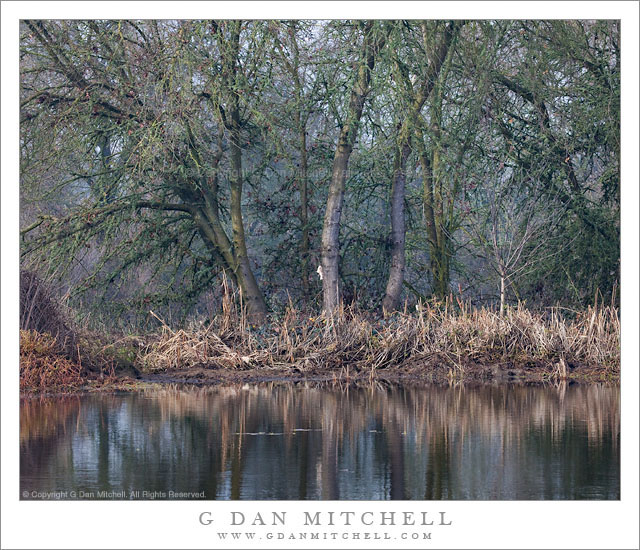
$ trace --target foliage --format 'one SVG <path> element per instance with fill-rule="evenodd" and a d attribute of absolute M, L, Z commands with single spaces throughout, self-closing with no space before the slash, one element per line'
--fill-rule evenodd
<path fill-rule="evenodd" d="M 443 299 L 455 288 L 477 303 L 497 302 L 500 276 L 491 266 L 489 218 L 496 205 L 494 186 L 509 212 L 534 212 L 521 253 L 524 260 L 509 276 L 503 299 L 509 304 L 523 299 L 531 307 L 592 304 L 597 295 L 616 300 L 619 283 L 620 25 L 615 21 L 209 21 L 28 21 L 21 22 L 21 254 L 45 273 L 54 274 L 68 287 L 71 305 L 98 310 L 114 324 L 153 322 L 149 309 L 171 320 L 214 315 L 224 298 L 224 279 L 240 290 L 242 305 L 260 323 L 268 311 L 283 312 L 290 300 L 310 314 L 321 307 L 323 282 L 314 272 L 329 254 L 321 242 L 323 218 L 337 206 L 337 288 L 343 301 L 372 310 L 380 306 L 395 268 L 395 285 L 386 310 L 430 296 Z M 344 168 L 344 181 L 334 180 L 337 165 Z"/>

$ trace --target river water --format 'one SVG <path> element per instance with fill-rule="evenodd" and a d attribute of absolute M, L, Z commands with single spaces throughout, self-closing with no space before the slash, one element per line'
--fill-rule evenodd
<path fill-rule="evenodd" d="M 592 385 L 526 386 L 399 386 L 379 383 L 364 387 L 276 383 L 205 388 L 172 385 L 161 390 L 21 400 L 20 488 L 23 499 L 164 499 L 317 499 L 370 500 L 395 499 L 441 500 L 620 499 L 619 387 Z"/>

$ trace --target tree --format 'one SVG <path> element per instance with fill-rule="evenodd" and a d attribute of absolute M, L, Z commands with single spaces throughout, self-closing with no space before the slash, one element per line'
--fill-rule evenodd
<path fill-rule="evenodd" d="M 232 282 L 250 316 L 258 321 L 292 301 L 310 308 L 319 305 L 321 284 L 323 310 L 330 315 L 342 300 L 388 312 L 398 308 L 405 287 L 417 298 L 444 298 L 455 287 L 473 300 L 495 299 L 496 281 L 483 275 L 502 247 L 499 235 L 511 234 L 519 251 L 517 266 L 501 255 L 504 304 L 511 292 L 535 305 L 590 303 L 597 291 L 612 297 L 619 280 L 619 123 L 620 67 L 619 22 L 607 21 L 100 21 L 22 21 L 21 26 L 21 250 L 23 259 L 59 275 L 76 306 L 92 305 L 124 319 L 141 321 L 151 308 L 173 318 L 215 312 L 223 274 Z M 525 230 L 546 219 L 544 232 Z M 527 222 L 520 217 L 530 208 L 538 213 Z M 500 225 L 506 211 L 515 225 Z M 323 281 L 314 276 L 319 260 Z"/>
<path fill-rule="evenodd" d="M 332 173 L 324 221 L 322 237 L 323 310 L 331 315 L 340 302 L 339 275 L 339 240 L 340 224 L 349 160 L 357 138 L 359 125 L 367 96 L 370 91 L 371 74 L 374 68 L 377 57 L 386 40 L 386 30 L 380 24 L 373 21 L 367 21 L 360 25 L 362 32 L 360 56 L 356 63 L 356 67 L 345 119 L 340 132 L 335 150 Z"/>
<path fill-rule="evenodd" d="M 388 312 L 397 309 L 404 280 L 405 260 L 405 215 L 404 211 L 405 195 L 406 165 L 411 149 L 412 139 L 417 135 L 417 139 L 423 140 L 419 127 L 414 126 L 420 120 L 423 107 L 435 87 L 452 43 L 462 24 L 461 22 L 442 23 L 437 21 L 430 25 L 427 21 L 420 22 L 421 41 L 405 54 L 405 59 L 395 58 L 394 63 L 398 94 L 409 106 L 408 111 L 399 127 L 395 156 L 393 178 L 391 189 L 391 228 L 392 240 L 391 265 L 382 309 Z M 429 229 L 434 229 L 433 201 L 431 199 L 425 206 Z M 419 59 L 417 71 L 411 75 L 411 69 L 404 60 Z M 438 247 L 436 232 L 431 230 L 432 251 L 440 251 L 442 247 Z M 435 261 L 434 266 L 439 267 L 443 261 Z M 433 194 L 425 193 L 427 199 L 432 198 Z M 435 101 L 442 101 L 441 97 L 435 97 Z M 436 272 L 441 274 L 442 268 Z"/>
<path fill-rule="evenodd" d="M 299 194 L 299 203 L 298 215 L 300 226 L 299 256 L 300 260 L 300 276 L 303 299 L 308 302 L 310 295 L 310 259 L 311 249 L 309 212 L 310 208 L 311 182 L 309 175 L 308 131 L 312 115 L 319 105 L 318 96 L 319 80 L 316 73 L 312 72 L 312 64 L 309 51 L 313 46 L 313 27 L 307 23 L 298 21 L 274 23 L 270 28 L 273 36 L 275 57 L 283 67 L 282 79 L 289 77 L 286 90 L 293 89 L 293 101 L 287 98 L 283 110 L 285 116 L 293 118 L 287 130 L 291 127 L 293 138 L 282 143 L 282 154 L 288 157 L 293 174 L 293 183 Z"/>
<path fill-rule="evenodd" d="M 264 62 L 263 31 L 260 23 L 225 22 L 208 24 L 203 22 L 57 22 L 27 21 L 23 52 L 23 132 L 27 146 L 39 146 L 30 153 L 30 165 L 22 165 L 26 178 L 37 177 L 61 160 L 72 177 L 56 185 L 56 190 L 73 188 L 76 200 L 66 217 L 44 217 L 22 231 L 25 241 L 22 253 L 61 251 L 53 257 L 58 262 L 77 260 L 82 248 L 99 247 L 98 257 L 83 285 L 104 286 L 123 282 L 130 268 L 144 264 L 155 265 L 150 278 L 179 293 L 177 281 L 190 274 L 192 286 L 183 293 L 194 298 L 213 281 L 221 268 L 237 285 L 250 315 L 259 320 L 266 314 L 266 305 L 249 264 L 242 214 L 243 148 L 248 144 L 253 105 Z M 57 132 L 52 143 L 38 141 L 43 128 Z M 229 210 L 223 206 L 222 180 L 229 183 Z M 38 172 L 31 171 L 34 156 L 41 165 Z M 224 218 L 228 212 L 230 229 Z"/>
<path fill-rule="evenodd" d="M 262 320 L 267 312 L 265 301 L 254 277 L 248 258 L 242 212 L 243 167 L 242 162 L 242 147 L 243 141 L 242 128 L 247 122 L 242 120 L 241 109 L 242 94 L 248 91 L 243 89 L 248 81 L 246 70 L 240 63 L 240 35 L 243 21 L 230 21 L 219 24 L 212 21 L 213 29 L 218 42 L 221 59 L 221 78 L 210 80 L 213 88 L 219 82 L 220 86 L 218 107 L 222 121 L 229 134 L 230 157 L 231 161 L 230 192 L 230 206 L 233 240 L 233 248 L 227 244 L 228 240 L 223 232 L 219 232 L 218 247 L 229 256 L 228 260 L 248 307 L 249 313 L 258 320 Z M 212 218 L 219 229 L 219 225 L 216 217 L 217 197 L 211 197 Z"/>
<path fill-rule="evenodd" d="M 520 180 L 522 187 L 514 191 L 543 200 L 549 210 L 567 211 L 556 234 L 542 237 L 546 242 L 544 256 L 548 261 L 539 263 L 540 270 L 533 272 L 533 285 L 540 294 L 542 285 L 550 287 L 557 298 L 567 299 L 566 290 L 578 287 L 585 289 L 576 298 L 583 302 L 592 298 L 597 289 L 614 288 L 619 268 L 619 215 L 618 200 L 613 198 L 619 195 L 619 28 L 616 22 L 525 22 L 494 24 L 499 30 L 499 42 L 495 50 L 506 55 L 495 56 L 484 65 L 494 85 L 485 108 L 491 119 L 491 127 L 498 133 L 485 141 L 494 145 L 492 156 L 501 163 L 534 176 Z M 563 249 L 568 240 L 572 241 L 572 249 L 581 252 L 575 261 L 566 261 L 557 251 Z M 492 33 L 488 23 L 484 28 L 486 38 Z"/>
<path fill-rule="evenodd" d="M 546 260 L 542 252 L 544 243 L 539 236 L 551 232 L 565 213 L 561 211 L 544 209 L 539 203 L 525 196 L 516 196 L 511 189 L 520 187 L 517 181 L 522 175 L 510 169 L 498 171 L 497 176 L 486 178 L 489 180 L 474 195 L 473 213 L 467 221 L 467 231 L 482 252 L 482 257 L 496 274 L 499 280 L 499 315 L 503 315 L 507 301 L 509 287 L 515 287 L 516 277 L 522 277 L 534 269 L 535 264 Z"/>

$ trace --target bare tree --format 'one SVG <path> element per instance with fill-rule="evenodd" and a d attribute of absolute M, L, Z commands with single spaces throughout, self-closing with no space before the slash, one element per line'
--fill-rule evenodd
<path fill-rule="evenodd" d="M 545 245 L 544 232 L 550 230 L 557 222 L 562 213 L 556 210 L 544 209 L 540 203 L 529 200 L 526 195 L 516 196 L 512 191 L 515 178 L 513 171 L 508 170 L 507 174 L 499 173 L 493 182 L 488 181 L 476 195 L 476 205 L 470 217 L 467 232 L 482 252 L 483 257 L 497 276 L 499 281 L 499 312 L 501 317 L 504 313 L 510 287 L 517 289 L 517 279 L 545 258 L 541 252 Z"/>

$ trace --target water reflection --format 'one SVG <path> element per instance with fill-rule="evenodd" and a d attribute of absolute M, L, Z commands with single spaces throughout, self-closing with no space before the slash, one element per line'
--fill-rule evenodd
<path fill-rule="evenodd" d="M 185 387 L 126 394 L 24 400 L 21 404 L 21 492 L 74 491 L 78 495 L 101 491 L 125 491 L 125 495 L 148 499 L 149 491 L 202 492 L 210 499 L 619 499 L 619 388 L 602 386 L 536 387 L 515 386 L 447 387 L 436 386 L 343 388 L 267 383 L 258 385 L 208 388 Z"/>

